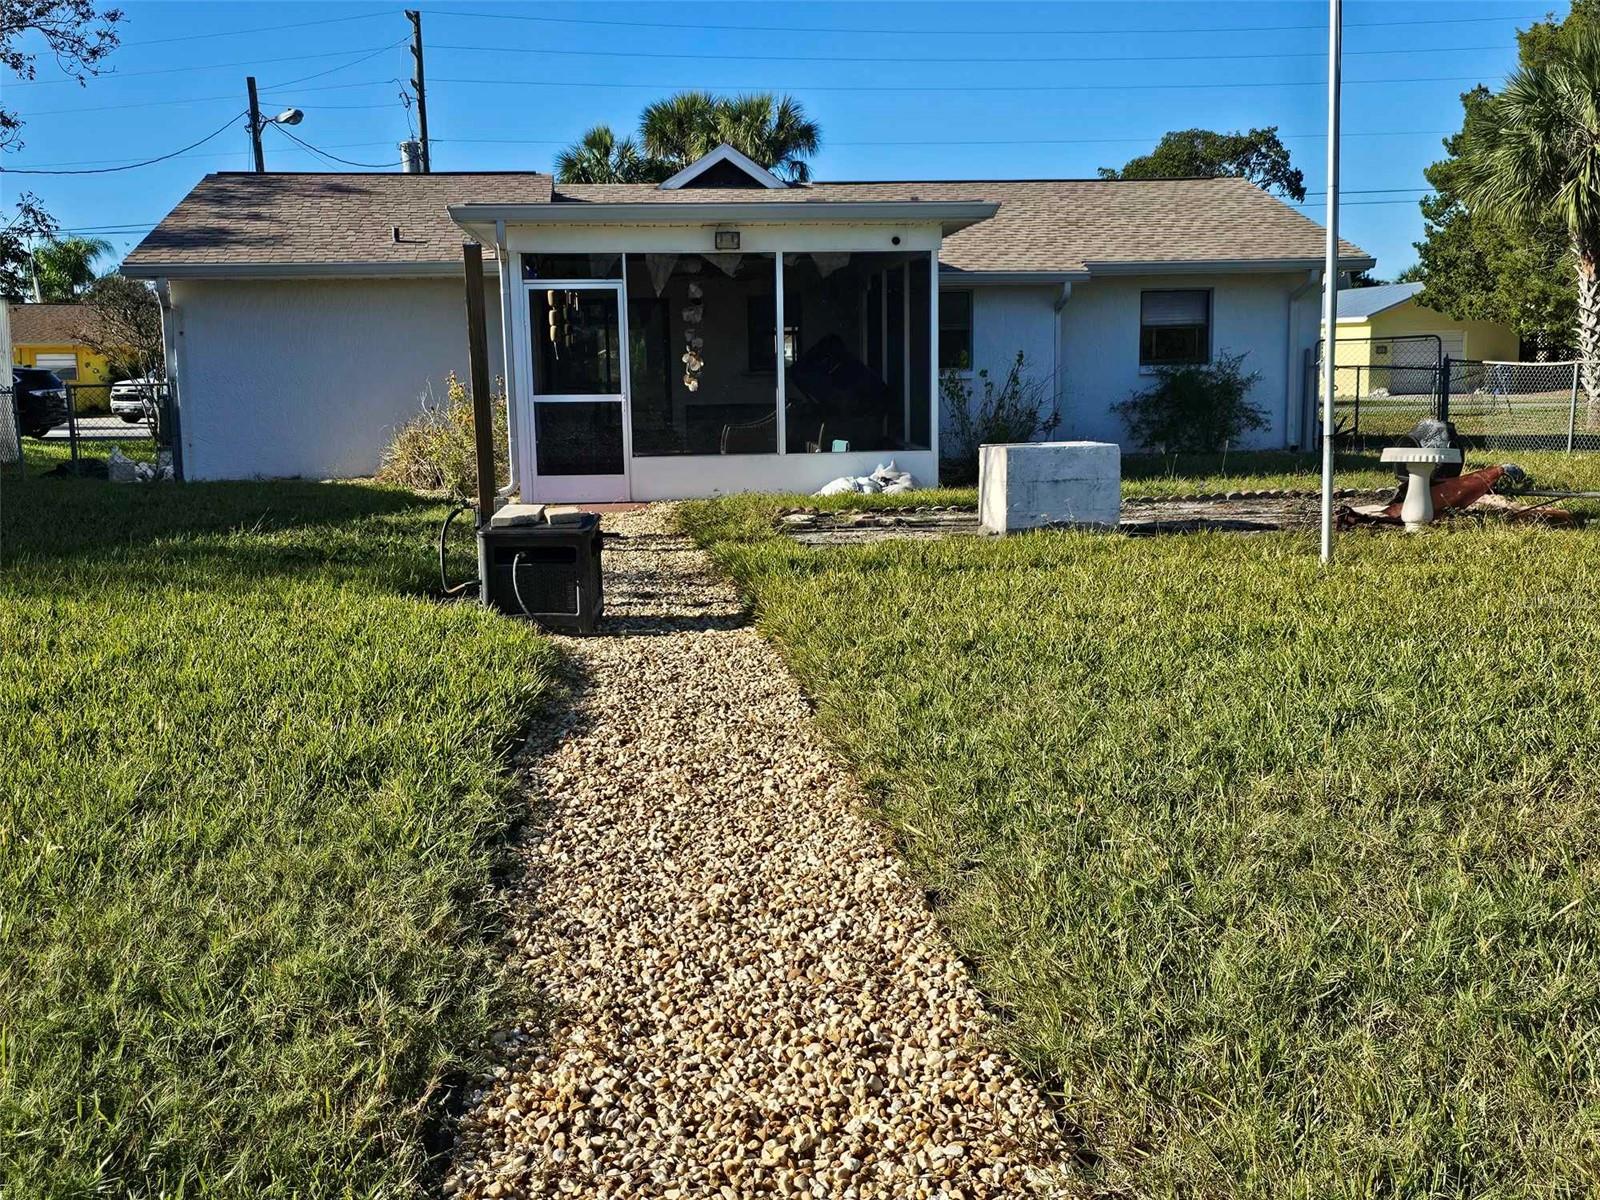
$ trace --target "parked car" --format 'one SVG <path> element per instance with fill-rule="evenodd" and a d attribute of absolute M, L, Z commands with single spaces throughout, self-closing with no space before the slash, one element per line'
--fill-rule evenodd
<path fill-rule="evenodd" d="M 12 370 L 13 392 L 19 432 L 28 437 L 42 438 L 52 429 L 68 420 L 68 399 L 66 387 L 54 373 L 43 369 L 14 366 Z"/>
<path fill-rule="evenodd" d="M 145 378 L 120 381 L 111 385 L 109 403 L 111 413 L 129 424 L 152 420 L 156 417 L 156 396 L 162 381 Z"/>

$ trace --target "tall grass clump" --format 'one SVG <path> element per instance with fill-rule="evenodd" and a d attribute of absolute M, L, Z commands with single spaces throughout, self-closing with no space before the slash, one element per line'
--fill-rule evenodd
<path fill-rule="evenodd" d="M 378 477 L 381 482 L 426 492 L 441 492 L 461 500 L 475 497 L 477 479 L 472 398 L 467 386 L 452 371 L 447 378 L 445 400 L 425 398 L 418 415 L 399 429 L 382 455 Z M 504 394 L 497 389 L 490 402 L 497 481 L 509 477 L 507 414 Z"/>

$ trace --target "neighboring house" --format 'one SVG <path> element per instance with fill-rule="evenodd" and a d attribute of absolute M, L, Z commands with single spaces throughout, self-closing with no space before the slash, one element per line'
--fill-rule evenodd
<path fill-rule="evenodd" d="M 1516 361 L 1519 355 L 1520 339 L 1510 327 L 1496 322 L 1457 320 L 1420 305 L 1415 299 L 1425 286 L 1420 281 L 1342 290 L 1337 295 L 1338 340 L 1342 343 L 1336 358 L 1339 366 L 1414 366 L 1416 362 L 1386 362 L 1401 350 L 1384 339 L 1425 337 L 1436 338 L 1440 356 L 1480 361 Z M 1432 354 L 1430 342 L 1418 344 Z"/>
<path fill-rule="evenodd" d="M 89 384 L 108 382 L 110 370 L 105 357 L 84 343 L 81 338 L 85 331 L 92 333 L 97 326 L 97 315 L 89 305 L 80 303 L 10 303 L 9 307 L 12 339 L 12 362 L 17 365 L 35 367 L 52 371 L 65 381 Z"/>
<path fill-rule="evenodd" d="M 1311 440 L 1303 364 L 1317 338 L 1323 230 L 1245 180 L 988 180 L 787 184 L 725 146 L 660 185 L 565 185 L 539 174 L 216 174 L 205 177 L 124 262 L 125 274 L 157 281 L 189 477 L 348 476 L 372 472 L 392 431 L 467 363 L 460 245 L 465 234 L 486 246 L 491 353 L 509 385 L 511 455 L 517 488 L 526 499 L 654 499 L 757 489 L 807 489 L 892 459 L 926 483 L 937 479 L 940 371 L 986 369 L 1001 377 L 1020 349 L 1063 409 L 1056 437 L 1125 439 L 1112 405 L 1151 382 L 1156 367 L 1241 351 L 1261 378 L 1253 397 L 1269 420 L 1252 445 L 1296 447 Z M 1370 268 L 1373 259 L 1345 243 L 1341 268 Z"/>

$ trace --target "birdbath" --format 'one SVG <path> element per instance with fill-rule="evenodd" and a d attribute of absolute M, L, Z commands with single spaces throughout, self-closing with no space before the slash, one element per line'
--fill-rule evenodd
<path fill-rule="evenodd" d="M 1399 446 L 1383 449 L 1381 456 L 1381 462 L 1401 464 L 1407 469 L 1409 479 L 1401 514 L 1407 532 L 1419 532 L 1434 520 L 1434 508 L 1431 496 L 1431 479 L 1438 467 L 1445 464 L 1458 464 L 1462 462 L 1462 452 L 1456 448 Z"/>

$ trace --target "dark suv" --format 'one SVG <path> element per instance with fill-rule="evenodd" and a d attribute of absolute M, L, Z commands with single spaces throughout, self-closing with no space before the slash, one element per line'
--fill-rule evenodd
<path fill-rule="evenodd" d="M 66 386 L 53 372 L 37 368 L 13 366 L 12 370 L 13 396 L 20 434 L 40 439 L 51 429 L 66 422 L 68 418 L 68 406 Z"/>

